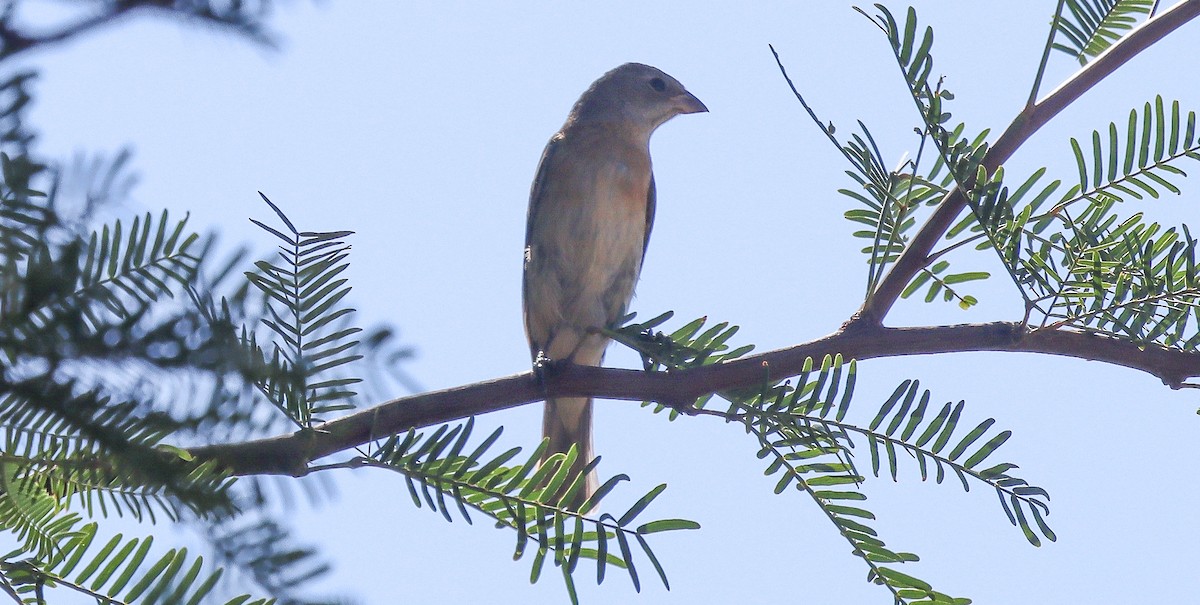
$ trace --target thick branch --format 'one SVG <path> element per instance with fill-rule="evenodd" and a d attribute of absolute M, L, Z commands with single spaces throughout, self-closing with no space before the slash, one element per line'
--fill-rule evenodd
<path fill-rule="evenodd" d="M 1142 23 L 1040 101 L 1025 107 L 988 151 L 982 163 L 990 173 L 1000 166 L 1035 133 L 1064 109 L 1105 78 L 1138 54 L 1200 14 L 1200 0 L 1187 0 Z M 921 269 L 929 264 L 931 252 L 964 209 L 967 201 L 961 190 L 955 188 L 935 210 L 858 313 L 856 317 L 879 324 L 899 298 L 904 289 Z"/>
<path fill-rule="evenodd" d="M 1177 389 L 1190 377 L 1200 376 L 1200 354 L 1136 344 L 1113 338 L 1060 330 L 1029 331 L 1021 323 L 1009 322 L 916 328 L 885 328 L 880 323 L 914 275 L 928 263 L 931 251 L 967 204 L 963 195 L 956 189 L 940 204 L 852 322 L 834 334 L 803 344 L 723 364 L 672 373 L 647 373 L 639 371 L 570 366 L 548 373 L 540 385 L 530 373 L 397 399 L 319 426 L 315 429 L 262 440 L 196 448 L 191 452 L 199 458 L 219 460 L 237 474 L 305 474 L 311 461 L 358 446 L 383 436 L 535 402 L 549 395 L 585 395 L 624 400 L 649 400 L 678 406 L 704 394 L 776 381 L 799 374 L 806 358 L 838 353 L 854 359 L 971 351 L 1007 351 L 1051 354 L 1101 361 L 1146 372 Z M 1187 0 L 1140 25 L 1038 103 L 1026 107 L 990 149 L 983 162 L 990 172 L 1002 164 L 1031 136 L 1059 112 L 1138 53 L 1200 14 L 1200 0 Z"/>
<path fill-rule="evenodd" d="M 321 425 L 315 429 L 256 441 L 199 447 L 191 451 L 198 458 L 219 460 L 236 474 L 306 474 L 309 462 L 400 432 L 510 408 L 544 399 L 548 395 L 587 395 L 612 399 L 660 402 L 675 406 L 709 393 L 781 380 L 801 373 L 806 358 L 838 353 L 856 359 L 973 351 L 1002 351 L 1050 354 L 1104 362 L 1149 373 L 1176 389 L 1189 378 L 1200 376 L 1200 354 L 1135 343 L 1086 333 L 1048 329 L 1031 331 L 1014 322 L 907 328 L 889 328 L 865 322 L 852 322 L 838 332 L 804 344 L 768 352 L 727 363 L 671 373 L 647 373 L 642 371 L 574 366 L 562 367 L 548 373 L 540 385 L 531 372 L 444 390 L 399 398 Z"/>

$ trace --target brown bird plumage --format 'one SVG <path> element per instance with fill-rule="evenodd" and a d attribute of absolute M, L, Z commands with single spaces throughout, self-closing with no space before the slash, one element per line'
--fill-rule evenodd
<path fill-rule="evenodd" d="M 597 366 L 601 363 L 609 340 L 597 331 L 618 321 L 625 313 L 639 275 L 654 216 L 656 194 L 648 142 L 653 131 L 675 115 L 708 111 L 706 107 L 675 79 L 654 67 L 630 62 L 603 75 L 578 99 L 562 128 L 550 140 L 544 152 L 531 191 L 527 225 L 523 287 L 525 327 L 533 358 Z M 567 452 L 574 444 L 580 455 L 572 470 L 578 472 L 593 458 L 591 398 L 557 398 L 546 400 L 542 435 L 550 440 L 547 455 Z M 578 508 L 596 489 L 595 473 L 589 474 L 585 491 L 568 503 Z"/>

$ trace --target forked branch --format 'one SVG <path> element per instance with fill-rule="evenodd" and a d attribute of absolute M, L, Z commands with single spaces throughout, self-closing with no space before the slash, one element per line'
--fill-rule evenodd
<path fill-rule="evenodd" d="M 1025 107 L 989 149 L 982 163 L 989 175 L 1005 162 L 1035 133 L 1064 109 L 1131 59 L 1200 14 L 1200 0 L 1186 0 L 1145 21 L 1042 99 Z M 909 243 L 905 250 L 855 316 L 860 320 L 871 323 L 881 323 L 913 278 L 931 262 L 931 253 L 957 219 L 967 205 L 967 199 L 959 188 L 950 191 Z"/>

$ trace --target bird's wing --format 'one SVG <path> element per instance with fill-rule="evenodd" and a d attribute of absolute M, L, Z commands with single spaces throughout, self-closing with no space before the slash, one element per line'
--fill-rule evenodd
<path fill-rule="evenodd" d="M 653 173 L 651 172 L 649 187 L 647 195 L 646 218 L 646 223 L 644 244 L 643 251 L 643 259 L 647 250 L 653 224 L 656 207 L 656 187 Z"/>
<path fill-rule="evenodd" d="M 554 135 L 547 144 L 541 157 L 531 189 L 527 218 L 526 239 L 525 243 L 527 247 L 531 244 L 530 237 L 533 230 L 534 217 L 537 216 L 537 209 L 542 200 L 544 193 L 545 183 L 552 158 L 558 146 L 561 139 L 560 135 Z"/>
<path fill-rule="evenodd" d="M 530 263 L 533 259 L 533 251 L 531 250 L 534 221 L 540 205 L 545 203 L 543 199 L 546 193 L 546 182 L 554 154 L 558 148 L 561 139 L 560 135 L 554 135 L 547 144 L 541 157 L 531 189 L 527 218 L 527 223 L 522 275 L 522 289 L 523 313 L 526 314 L 525 320 L 528 331 L 529 293 L 529 273 Z"/>

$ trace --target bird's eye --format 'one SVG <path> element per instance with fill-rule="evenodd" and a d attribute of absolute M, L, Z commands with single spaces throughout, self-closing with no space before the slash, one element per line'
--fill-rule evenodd
<path fill-rule="evenodd" d="M 665 90 L 666 86 L 665 82 L 662 78 L 656 77 L 650 80 L 650 86 L 656 91 L 661 92 Z"/>

